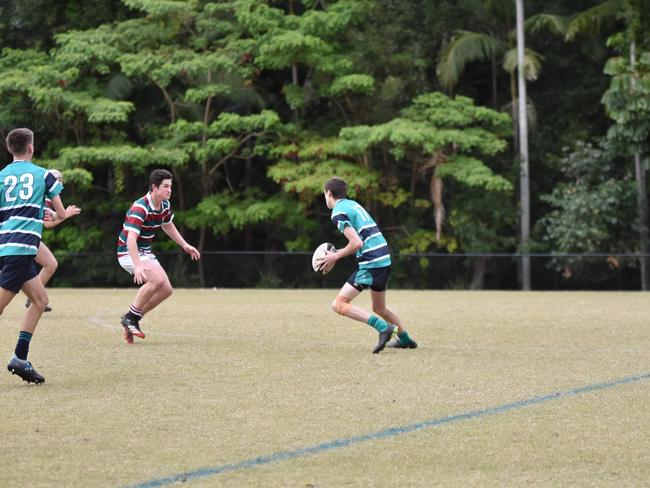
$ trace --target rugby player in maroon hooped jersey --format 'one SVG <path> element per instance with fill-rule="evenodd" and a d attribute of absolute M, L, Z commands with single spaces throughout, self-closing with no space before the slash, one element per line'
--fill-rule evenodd
<path fill-rule="evenodd" d="M 151 172 L 149 179 L 149 193 L 134 202 L 128 211 L 118 238 L 117 251 L 119 264 L 134 277 L 134 282 L 141 286 L 127 313 L 121 317 L 121 324 L 124 329 L 124 337 L 127 343 L 132 344 L 134 336 L 144 338 L 145 336 L 139 325 L 140 319 L 172 294 L 173 289 L 166 273 L 152 252 L 152 244 L 156 231 L 160 228 L 187 253 L 195 260 L 201 259 L 199 251 L 184 240 L 172 221 L 174 217 L 169 201 L 172 189 L 172 173 L 163 169 L 156 169 Z"/>

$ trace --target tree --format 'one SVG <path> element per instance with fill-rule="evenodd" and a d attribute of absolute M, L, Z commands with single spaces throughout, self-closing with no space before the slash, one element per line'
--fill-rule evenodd
<path fill-rule="evenodd" d="M 322 192 L 322 185 L 329 176 L 337 174 L 349 180 L 353 194 L 366 195 L 364 201 L 375 200 L 384 207 L 418 210 L 434 207 L 435 230 L 431 231 L 416 225 L 401 242 L 403 250 L 423 252 L 432 245 L 447 243 L 450 250 L 454 250 L 456 245 L 452 238 L 443 238 L 443 190 L 445 180 L 455 181 L 468 192 L 457 191 L 459 204 L 454 214 L 455 222 L 472 218 L 466 213 L 476 210 L 477 206 L 461 206 L 462 198 L 476 198 L 481 202 L 486 194 L 509 194 L 512 190 L 512 183 L 491 169 L 484 159 L 492 157 L 505 149 L 507 143 L 502 139 L 510 134 L 510 117 L 487 108 L 477 107 L 466 97 L 450 98 L 441 93 L 435 92 L 418 96 L 410 106 L 403 110 L 401 116 L 383 124 L 342 128 L 338 138 L 298 149 L 293 161 L 285 160 L 271 168 L 269 174 L 288 191 L 307 192 L 307 200 Z M 411 174 L 410 191 L 401 188 L 392 176 L 402 163 L 409 165 Z M 415 185 L 416 179 L 423 174 L 429 174 L 429 201 L 417 197 Z M 464 235 L 469 245 L 473 233 L 466 224 Z"/>
<path fill-rule="evenodd" d="M 629 62 L 624 58 L 612 58 L 606 63 L 605 72 L 612 77 L 610 87 L 605 93 L 602 100 L 608 114 L 616 123 L 608 130 L 608 139 L 617 146 L 620 155 L 633 156 L 637 189 L 637 212 L 641 257 L 641 285 L 643 290 L 648 290 L 648 255 L 650 251 L 650 242 L 648 226 L 648 208 L 646 174 L 646 168 L 650 159 L 650 147 L 648 143 L 650 136 L 650 52 L 643 53 L 638 61 L 633 51 Z"/>
<path fill-rule="evenodd" d="M 511 7 L 505 4 L 489 2 L 479 2 L 478 9 L 473 19 L 484 30 L 478 31 L 458 30 L 440 53 L 440 59 L 436 70 L 439 81 L 444 89 L 453 92 L 467 66 L 474 62 L 489 62 L 491 75 L 492 108 L 499 109 L 498 97 L 497 68 L 500 63 L 509 74 L 511 107 L 514 120 L 516 112 L 517 86 L 515 71 L 520 62 L 517 53 L 516 32 L 513 25 Z M 564 36 L 565 22 L 564 17 L 542 13 L 530 17 L 525 23 L 525 29 L 535 34 L 549 32 L 555 35 Z M 542 55 L 531 49 L 525 49 L 522 67 L 527 80 L 532 81 L 537 79 L 541 70 Z"/>
<path fill-rule="evenodd" d="M 505 151 L 487 152 L 461 145 L 476 128 L 484 129 L 504 145 L 513 132 L 466 115 L 483 104 L 497 107 L 518 93 L 514 81 L 516 66 L 513 3 L 484 0 L 378 0 L 262 0 L 189 1 L 167 0 L 101 0 L 85 11 L 78 0 L 66 0 L 46 11 L 32 12 L 35 0 L 18 0 L 0 6 L 0 39 L 6 48 L 0 56 L 0 131 L 27 125 L 37 131 L 37 161 L 64 169 L 67 184 L 65 198 L 83 203 L 84 211 L 75 229 L 56 232 L 58 249 L 112 252 L 115 231 L 130 200 L 146 188 L 146 175 L 155 164 L 174 171 L 174 205 L 178 224 L 204 250 L 305 250 L 332 236 L 321 198 L 323 180 L 336 173 L 351 181 L 353 193 L 377 216 L 395 251 L 495 252 L 515 249 L 516 216 L 512 190 L 488 188 L 488 180 L 517 183 L 517 168 Z M 578 58 L 578 45 L 569 47 L 537 33 L 562 30 L 561 18 L 539 14 L 526 19 L 527 38 L 540 57 L 528 50 L 524 65 L 526 76 L 534 79 L 542 66 L 555 76 L 541 76 L 529 87 L 532 99 L 545 97 L 538 126 L 530 131 L 531 152 L 540 154 L 531 183 L 531 195 L 547 194 L 560 177 L 557 157 L 563 142 L 589 139 L 608 123 L 598 102 L 609 79 L 593 71 L 594 57 Z M 439 85 L 435 75 L 438 53 L 455 44 L 449 68 L 457 67 L 457 83 L 446 90 L 474 98 L 436 99 L 429 94 Z M 209 269 L 217 259 L 208 257 L 197 269 L 174 257 L 173 278 L 188 284 L 197 283 L 190 270 L 197 270 L 205 285 L 215 284 Z M 254 285 L 260 268 L 272 281 L 278 260 L 267 259 L 264 267 L 256 263 L 240 273 L 247 278 L 237 283 Z M 526 3 L 531 12 L 571 12 L 557 0 Z M 479 287 L 492 262 L 476 260 L 468 270 L 474 287 Z M 494 56 L 473 57 L 472 50 L 490 42 L 484 35 L 503 43 Z M 75 271 L 85 284 L 97 279 L 86 262 Z M 514 128 L 519 120 L 517 102 L 501 108 L 511 114 Z M 533 216 L 546 210 L 537 197 L 531 200 Z M 437 146 L 436 132 L 444 133 L 452 143 Z M 396 260 L 395 276 L 407 277 L 402 261 Z M 173 250 L 173 243 L 160 242 L 158 250 Z M 449 115 L 448 121 L 435 119 L 434 113 Z M 453 117 L 471 121 L 456 126 Z M 512 76 L 500 76 L 502 65 Z M 302 271 L 291 271 L 301 281 Z"/>
<path fill-rule="evenodd" d="M 633 197 L 634 187 L 631 173 L 619 164 L 616 151 L 610 141 L 606 138 L 595 144 L 579 142 L 570 152 L 567 148 L 561 162 L 561 169 L 567 180 L 556 185 L 552 192 L 541 197 L 552 209 L 536 224 L 536 232 L 542 241 L 546 242 L 553 251 L 559 253 L 599 253 L 607 251 L 626 252 L 632 236 L 627 224 L 634 211 Z M 603 278 L 594 274 L 582 259 L 557 257 L 551 263 L 567 281 L 591 273 L 593 280 Z M 614 257 L 606 260 L 610 269 L 618 270 L 621 264 Z"/>
<path fill-rule="evenodd" d="M 629 58 L 629 71 L 625 73 L 624 63 L 618 59 L 607 63 L 606 72 L 614 77 L 609 89 L 602 98 L 609 115 L 618 123 L 610 131 L 610 137 L 617 142 L 627 141 L 632 143 L 637 189 L 637 214 L 641 257 L 640 261 L 641 285 L 643 291 L 648 290 L 650 286 L 650 262 L 648 256 L 650 252 L 650 233 L 649 228 L 646 175 L 646 169 L 642 162 L 641 148 L 639 144 L 639 134 L 634 134 L 634 125 L 640 124 L 637 120 L 629 121 L 628 116 L 635 117 L 642 114 L 635 107 L 634 95 L 644 96 L 643 82 L 636 84 L 635 78 L 640 77 L 642 72 L 636 73 L 637 55 L 637 45 L 643 32 L 642 27 L 641 13 L 645 11 L 643 7 L 644 2 L 639 0 L 608 0 L 576 16 L 570 23 L 567 29 L 566 40 L 573 40 L 581 34 L 599 32 L 604 25 L 615 26 L 621 21 L 624 26 L 623 31 L 611 37 L 609 42 L 620 52 L 625 52 Z M 634 93 L 640 88 L 640 93 Z"/>

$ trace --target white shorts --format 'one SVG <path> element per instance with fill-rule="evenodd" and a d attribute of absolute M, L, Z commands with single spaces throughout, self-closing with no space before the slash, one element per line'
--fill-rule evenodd
<path fill-rule="evenodd" d="M 134 270 L 134 266 L 130 255 L 126 253 L 126 255 L 119 257 L 118 261 L 122 268 L 126 270 L 129 274 L 133 274 Z M 141 253 L 139 255 L 141 262 L 148 261 L 152 261 L 158 264 L 156 256 L 152 253 Z"/>

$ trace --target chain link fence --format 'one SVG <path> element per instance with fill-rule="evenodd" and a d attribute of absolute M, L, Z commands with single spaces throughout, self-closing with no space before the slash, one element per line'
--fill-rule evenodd
<path fill-rule="evenodd" d="M 641 254 L 511 254 L 507 253 L 469 254 L 420 253 L 416 254 L 396 254 L 392 256 L 393 263 L 390 281 L 391 288 L 418 289 L 477 289 L 516 290 L 521 288 L 520 269 L 521 258 L 528 255 L 531 259 L 532 275 L 532 288 L 538 290 L 639 290 L 641 286 L 639 266 Z M 158 259 L 167 271 L 175 287 L 260 288 L 339 288 L 356 267 L 352 257 L 343 260 L 326 276 L 311 270 L 311 252 L 227 251 L 204 251 L 200 262 L 192 262 L 188 256 L 179 251 L 157 253 Z M 132 279 L 119 265 L 114 253 L 55 253 L 59 262 L 59 268 L 49 286 L 80 287 L 113 287 L 132 286 Z"/>

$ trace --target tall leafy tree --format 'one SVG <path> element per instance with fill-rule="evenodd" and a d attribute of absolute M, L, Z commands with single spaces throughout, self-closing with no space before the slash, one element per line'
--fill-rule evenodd
<path fill-rule="evenodd" d="M 54 235 L 56 249 L 111 251 L 117 226 L 130 199 L 145 188 L 146 174 L 155 164 L 169 167 L 175 174 L 174 204 L 180 225 L 188 227 L 204 249 L 305 250 L 326 236 L 326 213 L 320 200 L 322 181 L 336 173 L 353 182 L 352 191 L 378 215 L 396 250 L 425 250 L 433 248 L 478 252 L 514 249 L 516 213 L 511 190 L 484 187 L 485 167 L 511 185 L 518 179 L 511 159 L 502 152 L 490 153 L 461 146 L 436 146 L 436 135 L 422 128 L 434 98 L 417 99 L 440 86 L 435 74 L 438 54 L 459 39 L 451 60 L 459 73 L 453 92 L 472 95 L 478 104 L 497 106 L 514 93 L 500 67 L 515 73 L 518 63 L 513 53 L 514 4 L 490 0 L 435 1 L 272 0 L 256 1 L 100 0 L 84 10 L 78 0 L 67 0 L 50 9 L 33 12 L 34 0 L 18 0 L 0 5 L 0 40 L 4 49 L 0 57 L 0 130 L 27 124 L 38 133 L 38 161 L 64 168 L 67 183 L 66 198 L 83 201 L 84 211 L 77 228 L 63 228 Z M 526 21 L 527 34 L 539 56 L 530 73 L 542 66 L 560 76 L 539 78 L 531 90 L 544 94 L 545 103 L 539 115 L 542 123 L 530 134 L 534 152 L 545 155 L 532 179 L 533 194 L 548 193 L 557 180 L 561 162 L 556 158 L 561 142 L 587 138 L 604 125 L 594 103 L 604 90 L 606 75 L 585 89 L 579 77 L 590 76 L 595 55 L 580 61 L 573 46 L 566 48 L 543 33 L 563 28 L 557 17 L 534 15 Z M 429 120 L 428 127 L 462 141 L 475 128 L 485 128 L 503 142 L 509 132 L 476 120 L 465 127 Z M 496 56 L 472 55 L 472 37 L 460 31 L 493 37 L 503 43 Z M 438 101 L 440 113 L 460 115 L 480 106 L 458 99 Z M 532 12 L 567 12 L 568 7 L 557 0 L 526 2 Z M 489 262 L 475 262 L 471 268 L 472 286 L 480 287 Z M 92 266 L 84 266 L 77 276 L 93 283 Z M 264 273 L 272 283 L 274 259 L 267 259 Z M 258 266 L 250 266 L 245 283 L 254 284 Z M 206 284 L 214 283 L 207 269 L 198 271 Z M 534 198 L 534 214 L 549 204 Z M 624 28 L 625 19 L 613 20 L 612 29 Z M 580 0 L 574 8 L 594 4 L 593 0 Z M 461 157 L 478 159 L 482 165 L 461 161 Z M 188 273 L 177 263 L 179 278 Z M 492 103 L 490 85 L 498 90 Z"/>
<path fill-rule="evenodd" d="M 535 229 L 541 241 L 545 241 L 554 252 L 571 254 L 578 253 L 627 252 L 634 240 L 633 233 L 628 224 L 629 219 L 634 213 L 634 186 L 632 173 L 622 165 L 614 147 L 606 137 L 595 144 L 579 142 L 571 151 L 567 150 L 561 161 L 561 168 L 566 180 L 557 184 L 551 193 L 542 196 L 542 200 L 549 205 L 550 210 L 537 224 Z M 582 259 L 557 257 L 553 261 L 553 265 L 567 281 L 590 274 L 594 280 L 603 278 L 594 274 L 591 264 Z M 621 266 L 620 261 L 613 257 L 605 260 L 610 270 L 617 271 Z"/>
<path fill-rule="evenodd" d="M 650 237 L 647 194 L 646 168 L 642 161 L 642 153 L 648 149 L 638 143 L 643 137 L 643 133 L 635 133 L 635 125 L 644 124 L 636 118 L 643 115 L 643 110 L 639 111 L 635 100 L 636 96 L 645 98 L 643 81 L 636 83 L 636 78 L 643 78 L 644 66 L 637 66 L 637 51 L 639 43 L 643 44 L 648 41 L 647 35 L 643 28 L 642 13 L 647 11 L 648 4 L 643 0 L 607 0 L 575 16 L 567 27 L 566 40 L 573 40 L 581 35 L 600 32 L 605 28 L 621 31 L 610 38 L 610 43 L 628 58 L 627 65 L 620 59 L 609 61 L 605 71 L 613 77 L 610 87 L 602 99 L 608 113 L 617 123 L 608 133 L 615 142 L 628 142 L 633 151 L 631 154 L 625 147 L 621 150 L 633 157 L 637 187 L 637 211 L 640 251 L 643 255 L 640 261 L 641 286 L 644 291 L 650 289 L 650 260 L 647 256 L 650 252 Z"/>
<path fill-rule="evenodd" d="M 443 88 L 452 92 L 469 64 L 476 62 L 490 62 L 492 107 L 498 109 L 498 68 L 500 64 L 510 75 L 510 96 L 512 107 L 516 105 L 517 94 L 516 89 L 516 70 L 518 65 L 514 10 L 510 4 L 499 2 L 481 2 L 469 1 L 476 9 L 472 21 L 481 29 L 475 31 L 464 29 L 457 30 L 440 53 L 440 60 L 437 66 L 437 76 Z M 534 34 L 551 34 L 563 36 L 566 23 L 565 17 L 542 13 L 530 17 L 525 24 L 526 30 Z M 541 70 L 542 55 L 532 49 L 526 49 L 522 66 L 527 80 L 536 80 Z"/>
<path fill-rule="evenodd" d="M 530 224 L 530 209 L 528 145 L 528 132 L 527 127 L 530 111 L 525 89 L 525 80 L 536 80 L 541 68 L 541 55 L 531 49 L 524 49 L 524 15 L 522 2 L 516 1 L 516 33 L 512 29 L 512 8 L 496 2 L 482 2 L 481 14 L 486 21 L 481 32 L 473 32 L 465 30 L 456 32 L 442 53 L 437 72 L 442 85 L 451 91 L 458 82 L 467 64 L 476 61 L 487 61 L 491 63 L 492 83 L 492 106 L 497 109 L 497 71 L 498 59 L 503 57 L 503 66 L 510 74 L 511 99 L 510 108 L 513 120 L 518 123 L 515 133 L 516 146 L 519 150 L 520 170 L 520 198 L 521 250 L 525 252 L 528 248 Z M 557 34 L 563 34 L 566 25 L 562 17 L 546 14 L 538 14 L 527 21 L 528 30 L 536 33 L 542 30 L 547 30 Z M 530 289 L 530 259 L 525 256 L 522 260 L 522 285 L 524 289 Z"/>
<path fill-rule="evenodd" d="M 443 192 L 445 179 L 458 185 L 453 201 L 453 222 L 463 222 L 462 238 L 467 250 L 489 250 L 503 242 L 498 237 L 492 242 L 477 246 L 479 233 L 486 237 L 485 225 L 499 227 L 503 223 L 494 221 L 494 216 L 474 225 L 468 225 L 469 221 L 480 218 L 481 204 L 462 205 L 463 198 L 471 198 L 478 202 L 504 202 L 500 196 L 508 197 L 513 188 L 510 181 L 494 171 L 486 161 L 505 149 L 507 145 L 504 138 L 510 134 L 510 119 L 507 114 L 499 113 L 485 107 L 476 107 L 470 99 L 463 97 L 450 98 L 437 92 L 419 96 L 399 116 L 388 122 L 371 126 L 353 126 L 342 129 L 338 138 L 322 145 L 319 150 L 298 151 L 294 161 L 286 160 L 271 168 L 270 175 L 290 191 L 309 191 L 312 196 L 321 193 L 324 180 L 333 174 L 339 174 L 347 178 L 360 196 L 379 195 L 375 198 L 381 206 L 420 212 L 433 207 L 435 230 L 425 228 L 418 221 L 400 241 L 404 250 L 422 252 L 435 245 L 445 246 L 452 251 L 458 249 L 459 241 L 452 235 L 443 237 Z M 405 190 L 392 176 L 403 163 L 410 168 L 411 179 L 409 191 Z M 416 191 L 416 179 L 423 174 L 429 174 L 429 195 L 419 195 Z"/>

